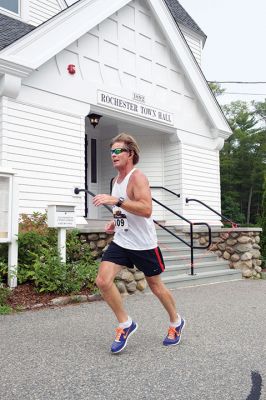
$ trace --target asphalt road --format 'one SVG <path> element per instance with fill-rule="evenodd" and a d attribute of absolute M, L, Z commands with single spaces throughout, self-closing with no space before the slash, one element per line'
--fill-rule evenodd
<path fill-rule="evenodd" d="M 142 294 L 126 297 L 125 303 L 131 317 L 139 323 L 139 329 L 129 340 L 127 348 L 118 355 L 111 355 L 109 349 L 113 339 L 116 322 L 106 304 L 102 301 L 0 317 L 0 400 L 106 400 L 142 400 L 146 399 L 165 400 L 171 399 L 194 400 L 266 400 L 266 281 L 247 281 L 247 280 L 180 289 L 172 291 L 177 301 L 178 308 L 187 322 L 180 345 L 168 348 L 161 345 L 168 326 L 168 318 L 158 301 L 152 294 Z"/>

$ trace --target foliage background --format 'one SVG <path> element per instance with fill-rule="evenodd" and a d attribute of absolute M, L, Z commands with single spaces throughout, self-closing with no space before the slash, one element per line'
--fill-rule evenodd
<path fill-rule="evenodd" d="M 262 254 L 264 259 L 266 258 L 265 240 L 266 220 L 266 127 L 266 100 L 263 102 L 254 102 L 250 103 L 239 101 L 231 103 L 222 107 L 233 133 L 228 139 L 220 153 L 221 190 L 222 194 L 222 213 L 243 226 L 257 226 L 263 228 L 261 247 Z"/>

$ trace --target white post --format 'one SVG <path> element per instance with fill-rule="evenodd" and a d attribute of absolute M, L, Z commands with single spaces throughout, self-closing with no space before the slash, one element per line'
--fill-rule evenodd
<path fill-rule="evenodd" d="M 62 262 L 66 263 L 66 228 L 58 228 L 58 250 L 59 254 L 61 257 Z"/>
<path fill-rule="evenodd" d="M 18 189 L 17 178 L 14 174 L 12 181 L 13 181 L 12 192 L 11 216 L 11 240 L 8 246 L 8 284 L 11 289 L 17 287 L 17 277 L 18 255 L 18 223 L 19 219 L 18 206 Z"/>
<path fill-rule="evenodd" d="M 17 287 L 17 274 L 18 254 L 18 246 L 17 239 L 14 239 L 8 246 L 8 287 L 13 288 Z"/>

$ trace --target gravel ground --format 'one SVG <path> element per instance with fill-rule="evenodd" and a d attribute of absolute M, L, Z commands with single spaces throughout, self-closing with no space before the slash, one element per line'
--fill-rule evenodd
<path fill-rule="evenodd" d="M 136 400 L 152 399 L 159 400 L 177 399 L 188 400 L 266 400 L 266 281 L 239 281 L 172 290 L 180 311 L 187 322 L 180 345 L 168 348 L 161 345 L 168 326 L 168 318 L 157 299 L 150 293 L 130 296 L 125 299 L 125 303 L 131 317 L 139 323 L 139 329 L 129 340 L 127 348 L 118 355 L 111 355 L 109 349 L 114 336 L 115 320 L 104 301 L 23 313 L 7 316 L 0 316 L 0 400 L 97 400 Z"/>

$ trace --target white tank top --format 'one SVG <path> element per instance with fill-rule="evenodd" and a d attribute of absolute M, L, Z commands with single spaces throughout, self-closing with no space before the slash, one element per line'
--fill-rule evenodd
<path fill-rule="evenodd" d="M 119 221 L 119 227 L 116 223 L 115 233 L 113 241 L 118 245 L 122 247 L 127 249 L 138 250 L 144 250 L 153 249 L 157 247 L 157 238 L 156 231 L 152 217 L 147 218 L 141 216 L 135 215 L 121 208 L 114 206 L 113 210 L 114 214 L 118 212 L 122 217 L 123 221 Z M 120 184 L 116 182 L 115 183 L 112 190 L 112 195 L 116 197 L 122 197 L 126 200 L 128 198 L 127 193 L 127 189 L 129 178 L 136 168 L 133 168 L 123 180 Z"/>

